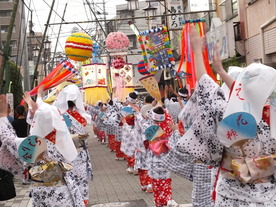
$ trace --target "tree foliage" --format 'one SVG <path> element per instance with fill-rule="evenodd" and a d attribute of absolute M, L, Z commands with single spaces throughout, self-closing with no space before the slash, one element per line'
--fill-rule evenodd
<path fill-rule="evenodd" d="M 15 107 L 20 104 L 20 103 L 22 99 L 23 91 L 22 80 L 22 76 L 20 70 L 13 61 L 8 61 L 10 72 L 11 90 L 10 92 L 13 93 L 14 99 L 14 107 Z"/>

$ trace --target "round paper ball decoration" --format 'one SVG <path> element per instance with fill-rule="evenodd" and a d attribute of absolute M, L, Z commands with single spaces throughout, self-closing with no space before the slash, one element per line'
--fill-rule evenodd
<path fill-rule="evenodd" d="M 150 75 L 150 73 L 146 70 L 144 61 L 142 60 L 138 62 L 137 66 L 138 72 L 142 75 Z"/>
<path fill-rule="evenodd" d="M 122 57 L 118 57 L 114 59 L 113 58 L 112 65 L 115 69 L 120 69 L 124 67 L 125 63 L 124 59 Z"/>
<path fill-rule="evenodd" d="M 65 46 L 65 52 L 68 58 L 69 58 L 76 61 L 84 61 L 91 57 L 92 52 L 93 44 L 91 37 L 84 33 L 78 32 L 72 34 L 67 38 Z"/>
<path fill-rule="evenodd" d="M 130 44 L 129 39 L 125 33 L 121 32 L 112 32 L 110 33 L 109 33 L 106 39 L 106 45 L 107 49 L 111 52 L 124 52 L 128 50 L 129 44 Z"/>

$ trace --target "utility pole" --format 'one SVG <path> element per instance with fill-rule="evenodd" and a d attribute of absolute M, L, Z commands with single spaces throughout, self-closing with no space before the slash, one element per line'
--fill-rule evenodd
<path fill-rule="evenodd" d="M 48 26 L 49 28 L 49 23 L 53 9 L 55 1 L 56 0 L 53 0 L 52 3 L 48 17 L 47 22 L 45 26 L 44 35 L 43 33 L 42 41 L 40 46 L 39 53 L 37 59 L 36 65 L 34 71 L 33 78 L 31 86 L 31 88 L 34 88 L 35 82 L 36 78 L 37 80 L 38 73 L 37 75 L 38 71 L 38 67 L 41 56 L 41 55 L 44 45 L 43 46 L 47 32 Z"/>
<path fill-rule="evenodd" d="M 50 69 L 54 68 L 53 67 L 53 65 L 55 61 L 55 56 L 58 43 L 61 29 L 62 25 L 61 23 L 60 25 L 57 38 L 56 41 L 55 47 L 54 50 L 52 62 L 50 66 Z M 65 7 L 63 13 L 62 19 L 61 22 L 65 21 L 64 20 L 64 18 L 67 6 L 67 2 L 65 5 Z"/>
<path fill-rule="evenodd" d="M 6 70 L 5 90 L 5 92 L 6 94 L 9 88 L 10 76 L 10 70 L 8 67 L 8 62 L 10 55 L 11 49 L 10 45 L 12 34 L 12 33 L 14 26 L 15 19 L 19 2 L 19 0 L 14 0 L 13 9 L 11 17 L 7 35 L 6 44 L 4 48 L 3 60 L 0 72 L 0 82 L 1 92 L 3 92 L 2 89 L 3 84 L 4 72 Z"/>

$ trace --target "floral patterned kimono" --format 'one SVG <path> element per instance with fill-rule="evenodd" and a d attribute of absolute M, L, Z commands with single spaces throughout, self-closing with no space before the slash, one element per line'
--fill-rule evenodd
<path fill-rule="evenodd" d="M 88 181 L 92 179 L 93 176 L 92 167 L 91 161 L 88 149 L 88 143 L 86 139 L 82 139 L 80 144 L 79 151 L 77 158 L 73 161 L 73 167 L 72 171 L 75 176 L 74 177 L 76 182 L 80 184 L 81 192 L 87 204 L 88 204 L 89 196 L 89 185 Z M 77 110 L 71 111 L 72 110 L 67 110 L 63 115 L 68 117 L 69 118 L 71 122 L 71 126 L 69 128 L 70 134 L 79 134 L 81 135 L 86 133 L 85 126 L 87 125 L 87 121 L 81 115 Z"/>
<path fill-rule="evenodd" d="M 166 206 L 168 201 L 172 200 L 172 194 L 171 183 L 170 172 L 167 167 L 163 164 L 163 160 L 166 156 L 168 152 L 164 153 L 162 153 L 158 156 L 154 154 L 152 150 L 150 150 L 148 156 L 148 161 L 147 159 L 149 169 L 148 170 L 149 175 L 152 179 L 152 185 L 155 201 L 155 203 L 156 207 L 159 207 Z M 170 122 L 173 122 L 169 114 L 165 111 L 165 119 L 163 122 L 155 123 L 152 120 L 152 125 L 156 124 L 157 125 L 162 128 L 162 129 L 169 138 L 172 133 L 172 132 L 169 125 Z"/>
<path fill-rule="evenodd" d="M 17 148 L 15 140 L 17 137 L 15 132 L 12 126 L 6 117 L 2 117 L 1 119 L 0 117 L 0 155 L 1 153 L 0 160 L 0 168 L 9 172 L 15 175 L 23 178 L 23 174 L 22 174 L 24 170 L 23 163 L 19 157 L 18 155 Z"/>
<path fill-rule="evenodd" d="M 31 193 L 32 197 L 32 204 L 34 207 L 41 206 L 53 207 L 57 206 L 72 207 L 84 207 L 83 199 L 78 187 L 74 182 L 72 173 L 69 171 L 64 173 L 63 177 L 64 179 L 64 183 L 58 186 L 36 186 L 32 185 Z M 17 146 L 15 140 L 17 138 L 15 133 L 12 127 L 6 118 L 0 118 L 0 126 L 1 130 L 0 137 L 0 141 L 2 142 L 2 146 L 0 148 L 1 155 L 0 164 L 1 169 L 7 170 L 15 175 L 19 175 L 24 171 L 23 162 L 18 158 Z M 50 141 L 46 139 L 47 149 L 47 155 L 48 159 L 54 161 L 65 162 L 63 157 L 57 150 L 54 144 Z M 50 133 L 49 138 L 54 138 L 54 133 Z"/>
<path fill-rule="evenodd" d="M 144 132 L 146 128 L 150 126 L 150 121 L 143 118 L 141 114 L 137 112 L 136 117 L 136 131 L 138 136 L 137 137 L 135 155 L 135 164 L 134 168 L 138 170 L 138 174 L 140 181 L 142 191 L 143 190 L 149 190 L 151 182 L 151 179 L 148 174 L 148 168 L 147 157 L 150 152 L 148 145 L 148 142 L 145 136 Z"/>
<path fill-rule="evenodd" d="M 237 206 L 275 206 L 276 198 L 276 188 L 274 174 L 263 174 L 264 177 L 247 182 L 241 179 L 244 174 L 237 175 L 233 163 L 241 162 L 245 160 L 252 163 L 256 161 L 259 162 L 259 165 L 266 163 L 267 159 L 262 163 L 260 158 L 266 158 L 266 155 L 275 154 L 276 144 L 276 140 L 270 136 L 270 128 L 268 124 L 262 120 L 257 125 L 257 136 L 253 139 L 244 143 L 242 147 L 227 147 L 223 146 L 217 136 L 217 127 L 219 122 L 223 119 L 223 115 L 227 104 L 223 93 L 220 88 L 208 75 L 204 75 L 199 81 L 195 93 L 195 98 L 193 102 L 198 111 L 198 115 L 190 128 L 178 142 L 174 149 L 175 153 L 188 153 L 198 160 L 206 164 L 219 168 L 216 181 L 214 183 L 217 192 L 212 195 L 215 200 L 215 206 L 224 206 L 228 207 Z M 180 160 L 181 158 L 175 159 Z"/>
<path fill-rule="evenodd" d="M 211 198 L 212 189 L 211 172 L 212 171 L 209 166 L 197 160 L 192 156 L 186 152 L 181 152 L 175 149 L 177 143 L 182 137 L 179 129 L 178 131 L 174 131 L 169 140 L 169 145 L 171 149 L 167 156 L 164 158 L 163 162 L 170 170 L 183 177 L 193 182 L 192 201 L 193 206 L 196 207 L 207 206 L 205 207 L 213 206 L 213 202 Z M 184 130 L 187 131 L 195 120 L 198 114 L 198 110 L 194 105 L 196 101 L 195 95 L 190 98 L 190 100 L 181 111 L 178 117 Z"/>

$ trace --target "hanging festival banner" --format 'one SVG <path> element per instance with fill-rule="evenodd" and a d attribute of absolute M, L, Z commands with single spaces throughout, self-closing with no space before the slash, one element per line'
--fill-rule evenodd
<path fill-rule="evenodd" d="M 97 63 L 93 63 L 91 64 L 83 65 L 82 68 L 82 74 L 83 88 L 85 91 L 85 102 L 89 104 L 95 105 L 98 100 L 105 102 L 110 98 L 108 93 L 107 90 L 107 68 L 106 64 Z"/>
<path fill-rule="evenodd" d="M 191 46 L 189 34 L 190 32 L 190 27 L 191 25 L 195 25 L 196 30 L 197 30 L 201 37 L 205 35 L 205 19 L 197 19 L 193 20 L 187 20 L 183 21 L 184 26 L 183 26 L 181 42 L 181 57 L 179 65 L 177 72 L 179 73 L 183 71 L 190 75 L 186 77 L 186 81 L 188 90 L 195 88 L 196 84 L 196 77 L 194 61 L 194 53 Z M 202 54 L 204 59 L 204 63 L 208 74 L 216 81 L 216 79 L 209 64 L 208 56 L 208 52 L 207 45 L 204 45 L 204 48 Z"/>
<path fill-rule="evenodd" d="M 145 68 L 152 74 L 154 74 L 157 70 L 161 70 L 167 68 L 173 68 L 175 64 L 174 58 L 173 55 L 171 48 L 169 37 L 169 35 L 166 27 L 161 27 L 159 28 L 158 28 L 141 32 L 138 38 L 142 52 L 143 60 L 144 58 Z"/>
<path fill-rule="evenodd" d="M 122 69 L 119 69 L 119 70 L 112 67 L 111 68 L 111 72 L 113 93 L 113 97 L 115 97 L 119 100 L 122 101 L 126 100 L 125 99 L 129 93 L 134 91 L 133 72 L 133 65 L 128 63 L 126 63 Z"/>

